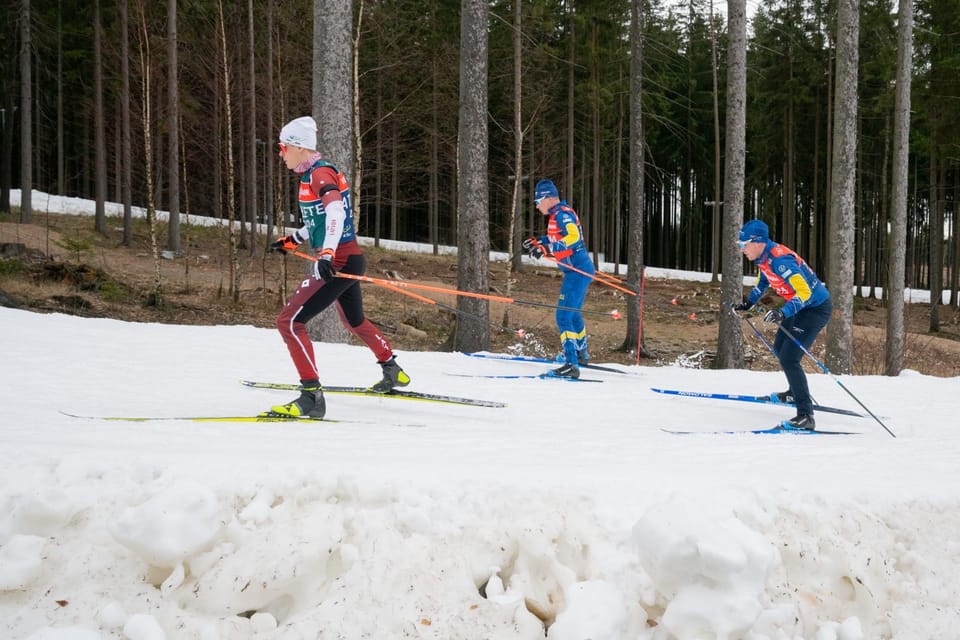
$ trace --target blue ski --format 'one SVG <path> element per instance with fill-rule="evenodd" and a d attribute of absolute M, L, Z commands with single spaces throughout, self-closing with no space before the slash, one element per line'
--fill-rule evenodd
<path fill-rule="evenodd" d="M 560 361 L 531 356 L 501 354 L 477 352 L 461 352 L 465 355 L 472 357 L 509 361 L 548 364 L 555 364 Z M 578 365 L 582 369 L 587 369 L 625 375 L 639 375 L 611 367 L 587 363 Z"/>
<path fill-rule="evenodd" d="M 744 395 L 702 392 L 651 388 L 654 392 L 668 395 L 723 400 L 727 400 L 794 407 L 793 403 L 784 403 L 778 400 L 775 395 L 763 396 Z M 856 417 L 864 417 L 864 415 L 855 411 L 839 408 L 814 404 L 813 408 L 817 412 L 831 413 Z"/>
<path fill-rule="evenodd" d="M 591 382 L 600 383 L 604 381 L 598 379 L 582 378 L 574 378 L 558 376 L 549 372 L 540 374 L 522 375 L 502 375 L 466 374 L 447 372 L 446 375 L 458 377 L 493 379 L 549 379 L 573 382 Z"/>
<path fill-rule="evenodd" d="M 742 430 L 698 431 L 683 431 L 660 428 L 664 432 L 676 435 L 768 435 L 786 434 L 801 436 L 830 435 L 860 435 L 861 432 L 827 431 L 821 430 L 807 430 L 787 427 L 780 425 L 764 429 Z"/>

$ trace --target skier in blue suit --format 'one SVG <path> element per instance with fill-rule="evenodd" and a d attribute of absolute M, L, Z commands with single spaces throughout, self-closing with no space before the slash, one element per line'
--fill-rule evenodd
<path fill-rule="evenodd" d="M 798 414 L 787 422 L 791 428 L 815 430 L 813 404 L 806 376 L 801 364 L 803 350 L 787 336 L 783 329 L 787 330 L 808 350 L 829 320 L 832 312 L 832 302 L 827 288 L 800 256 L 790 249 L 771 240 L 767 225 L 760 220 L 750 220 L 742 226 L 737 244 L 741 252 L 759 267 L 756 284 L 744 302 L 733 308 L 738 311 L 746 311 L 756 304 L 770 286 L 787 302 L 779 309 L 769 310 L 764 317 L 765 322 L 778 324 L 781 328 L 777 333 L 772 348 L 780 363 L 789 384 L 789 390 L 775 394 L 784 402 L 795 402 Z"/>
<path fill-rule="evenodd" d="M 580 374 L 579 365 L 586 364 L 589 359 L 586 331 L 581 309 L 585 299 L 587 289 L 595 273 L 594 266 L 587 251 L 580 222 L 576 211 L 559 197 L 559 191 L 550 179 L 542 179 L 535 186 L 534 199 L 535 205 L 540 212 L 548 217 L 547 233 L 543 236 L 529 238 L 523 242 L 523 247 L 530 256 L 536 258 L 551 254 L 563 273 L 563 277 L 556 316 L 563 352 L 563 365 L 551 371 L 552 375 L 561 377 L 578 378 Z"/>

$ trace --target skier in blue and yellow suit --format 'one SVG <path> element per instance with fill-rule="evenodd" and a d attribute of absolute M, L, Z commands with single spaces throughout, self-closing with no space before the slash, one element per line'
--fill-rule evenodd
<path fill-rule="evenodd" d="M 555 259 L 563 273 L 563 277 L 556 316 L 556 320 L 563 349 L 563 365 L 550 373 L 555 376 L 579 378 L 579 364 L 586 364 L 589 359 L 585 326 L 580 310 L 584 302 L 587 289 L 595 273 L 594 266 L 587 251 L 580 222 L 576 212 L 564 201 L 559 198 L 558 190 L 550 179 L 539 180 L 535 188 L 534 201 L 537 209 L 548 218 L 547 235 L 525 240 L 522 246 L 530 256 L 536 258 L 549 254 Z"/>
<path fill-rule="evenodd" d="M 760 220 L 750 220 L 742 226 L 737 244 L 741 252 L 758 267 L 757 282 L 744 302 L 733 307 L 738 311 L 745 311 L 757 304 L 767 289 L 771 287 L 786 301 L 782 308 L 769 310 L 764 317 L 765 322 L 778 324 L 792 335 L 808 351 L 817 336 L 829 321 L 832 311 L 832 301 L 826 286 L 800 256 L 789 248 L 770 239 L 768 226 Z M 796 403 L 797 415 L 787 422 L 792 428 L 815 430 L 813 403 L 809 390 L 806 376 L 801 364 L 803 349 L 782 330 L 777 330 L 772 349 L 779 360 L 789 384 L 789 391 L 776 393 L 781 401 Z"/>

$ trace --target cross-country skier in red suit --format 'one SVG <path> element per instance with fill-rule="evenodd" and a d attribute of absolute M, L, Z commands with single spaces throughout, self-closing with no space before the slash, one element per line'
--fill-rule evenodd
<path fill-rule="evenodd" d="M 397 363 L 390 343 L 375 325 L 365 318 L 359 281 L 335 276 L 338 271 L 359 276 L 365 274 L 365 260 L 356 238 L 349 185 L 337 167 L 323 160 L 317 149 L 317 125 L 312 117 L 305 116 L 292 120 L 283 127 L 279 136 L 279 154 L 288 168 L 301 175 L 298 198 L 303 224 L 302 228 L 273 242 L 270 249 L 281 252 L 292 251 L 308 239 L 318 259 L 313 265 L 312 277 L 304 279 L 277 318 L 277 327 L 289 351 L 300 378 L 302 395 L 289 403 L 272 407 L 270 413 L 288 416 L 324 417 L 326 407 L 313 347 L 305 325 L 309 320 L 334 303 L 345 326 L 368 346 L 382 368 L 383 378 L 371 388 L 379 392 L 387 392 L 396 387 L 409 385 L 410 379 Z"/>

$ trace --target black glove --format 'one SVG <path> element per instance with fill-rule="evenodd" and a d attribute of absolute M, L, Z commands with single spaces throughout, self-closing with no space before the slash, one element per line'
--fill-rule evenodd
<path fill-rule="evenodd" d="M 318 258 L 313 267 L 313 277 L 318 280 L 328 281 L 332 279 L 336 276 L 336 272 L 332 263 L 332 256 L 328 255 L 325 255 Z"/>
<path fill-rule="evenodd" d="M 763 320 L 766 323 L 774 323 L 779 324 L 783 322 L 784 318 L 783 312 L 779 309 L 771 309 L 764 315 Z"/>
<path fill-rule="evenodd" d="M 753 307 L 754 305 L 745 300 L 743 302 L 733 305 L 732 309 L 738 312 L 742 312 L 747 311 Z"/>
<path fill-rule="evenodd" d="M 295 251 L 299 244 L 301 244 L 303 240 L 298 232 L 295 231 L 294 233 L 280 238 L 274 242 L 270 244 L 269 249 L 273 252 L 285 253 L 288 251 Z"/>
<path fill-rule="evenodd" d="M 535 259 L 543 257 L 545 255 L 545 251 L 543 247 L 536 238 L 531 237 L 524 240 L 521 246 L 528 255 Z"/>

